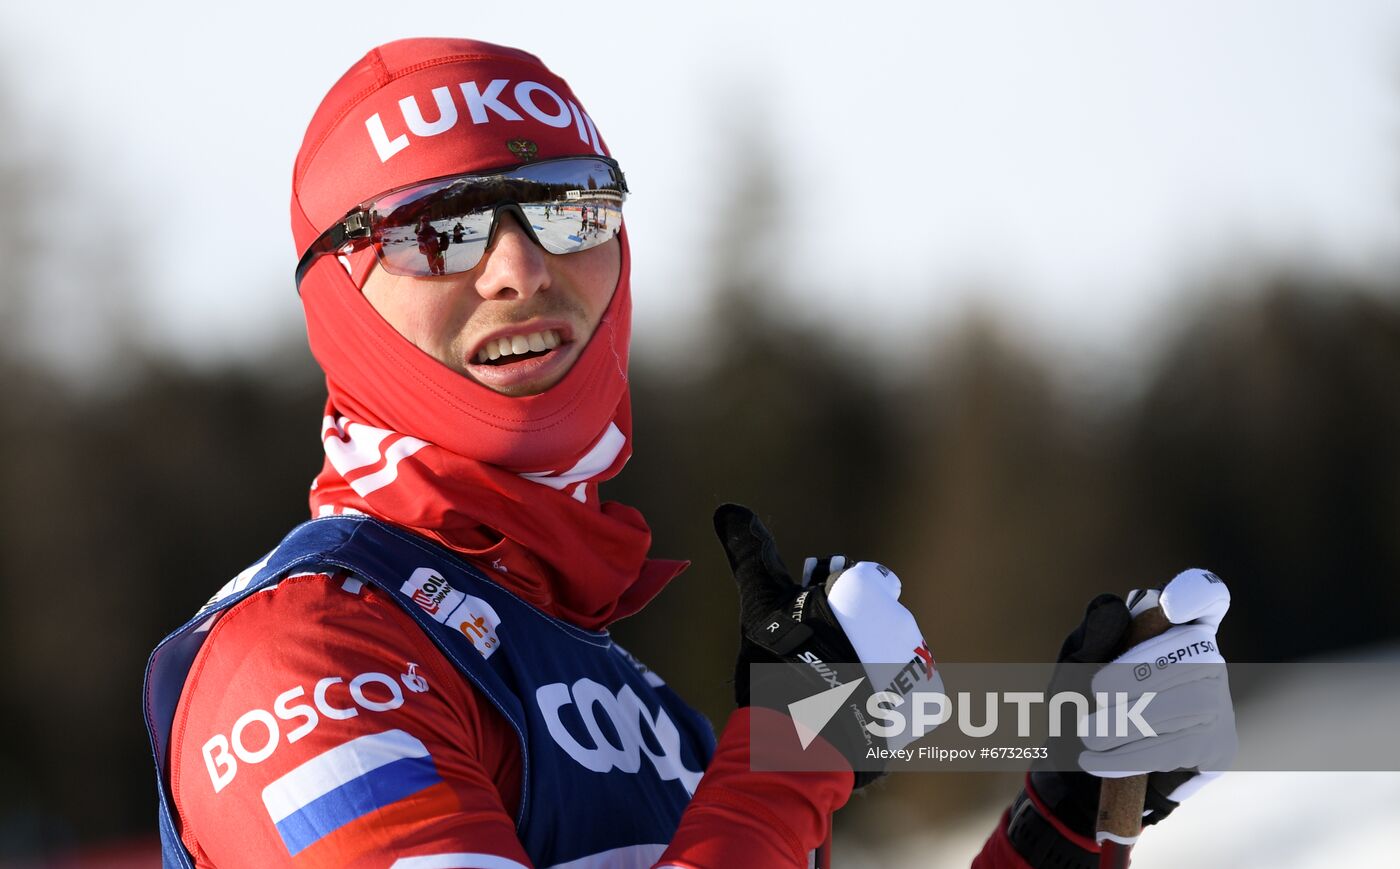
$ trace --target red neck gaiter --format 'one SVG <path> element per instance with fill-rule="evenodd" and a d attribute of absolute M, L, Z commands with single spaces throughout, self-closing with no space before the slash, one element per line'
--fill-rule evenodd
<path fill-rule="evenodd" d="M 598 629 L 639 609 L 685 566 L 683 562 L 647 560 L 651 532 L 638 510 L 599 499 L 598 484 L 617 475 L 631 454 L 631 421 L 627 374 L 630 333 L 630 256 L 624 230 L 620 280 L 598 327 L 574 365 L 559 383 L 537 395 L 507 398 L 446 367 L 401 336 L 375 311 L 359 289 L 375 261 L 370 250 L 345 258 L 321 256 L 300 285 L 312 353 L 325 372 L 329 396 L 321 433 L 327 459 L 310 493 L 313 515 L 364 512 L 438 541 L 463 554 L 530 603 L 584 628 Z M 356 205 L 385 191 L 424 179 L 518 164 L 523 153 L 537 159 L 607 152 L 595 126 L 565 83 L 525 52 L 467 40 L 415 39 L 389 43 L 370 52 L 333 87 L 314 117 L 298 156 L 293 182 L 292 221 L 298 252 Z"/>

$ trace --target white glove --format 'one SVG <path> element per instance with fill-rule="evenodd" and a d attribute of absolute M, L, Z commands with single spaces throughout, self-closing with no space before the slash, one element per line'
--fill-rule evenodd
<path fill-rule="evenodd" d="M 1162 590 L 1134 591 L 1127 600 L 1134 616 L 1157 605 L 1174 625 L 1163 634 L 1130 648 L 1093 677 L 1091 690 L 1108 694 L 1111 705 L 1087 717 L 1085 749 L 1078 758 L 1083 769 L 1100 777 L 1121 777 L 1144 773 L 1189 770 L 1201 772 L 1182 781 L 1165 796 L 1176 803 L 1184 800 L 1227 769 L 1239 748 L 1224 658 L 1216 640 L 1216 631 L 1230 604 L 1229 588 L 1211 572 L 1192 568 L 1177 575 Z M 1114 732 L 1120 719 L 1119 698 L 1131 709 L 1148 691 L 1156 694 L 1138 714 L 1156 735 L 1148 737 L 1131 725 L 1124 734 Z M 1101 724 L 1109 736 L 1099 736 Z"/>

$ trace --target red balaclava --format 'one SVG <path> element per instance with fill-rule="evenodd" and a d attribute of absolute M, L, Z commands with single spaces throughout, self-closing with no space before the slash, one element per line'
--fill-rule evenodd
<path fill-rule="evenodd" d="M 329 396 L 321 433 L 327 459 L 310 492 L 313 515 L 363 512 L 438 541 L 494 572 L 496 580 L 540 608 L 582 627 L 596 629 L 638 610 L 684 567 L 684 562 L 647 560 L 651 532 L 638 510 L 599 499 L 598 484 L 617 475 L 631 454 L 631 421 L 627 374 L 630 327 L 630 255 L 622 230 L 620 280 L 596 331 L 566 377 L 543 393 L 517 398 L 499 394 L 440 363 L 404 338 L 377 313 L 359 289 L 376 261 L 371 249 L 345 257 L 323 255 L 307 272 L 300 288 L 312 353 L 325 373 Z M 298 255 L 353 208 L 378 194 L 422 180 L 558 157 L 609 153 L 595 125 L 567 84 L 528 52 L 471 40 L 426 38 L 395 41 L 371 50 L 332 87 L 312 119 L 296 160 L 290 216 Z"/>

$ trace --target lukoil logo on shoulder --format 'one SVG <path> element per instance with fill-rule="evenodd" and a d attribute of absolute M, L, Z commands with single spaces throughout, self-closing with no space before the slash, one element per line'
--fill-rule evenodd
<path fill-rule="evenodd" d="M 440 573 L 429 567 L 419 567 L 401 587 L 401 592 L 408 596 L 426 613 L 438 622 L 455 628 L 467 638 L 484 658 L 488 658 L 501 645 L 496 630 L 502 621 L 495 609 L 482 598 L 455 590 Z"/>

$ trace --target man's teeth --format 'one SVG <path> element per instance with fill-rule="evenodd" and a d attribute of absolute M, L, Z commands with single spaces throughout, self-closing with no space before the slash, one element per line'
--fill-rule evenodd
<path fill-rule="evenodd" d="M 490 341 L 478 351 L 475 361 L 480 364 L 496 360 L 504 356 L 518 355 L 530 352 L 538 352 L 558 347 L 562 343 L 556 330 L 546 330 L 541 332 L 499 338 Z"/>

